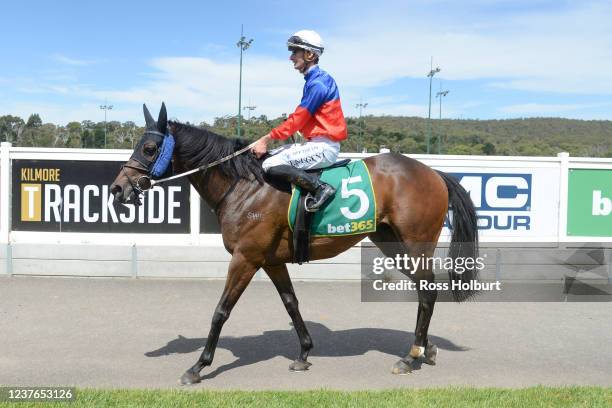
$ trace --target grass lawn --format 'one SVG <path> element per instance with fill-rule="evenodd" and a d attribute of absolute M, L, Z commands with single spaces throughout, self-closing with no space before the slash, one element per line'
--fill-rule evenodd
<path fill-rule="evenodd" d="M 73 408 L 94 406 L 149 407 L 233 407 L 237 406 L 278 407 L 309 407 L 313 406 L 340 407 L 370 406 L 381 407 L 419 406 L 445 407 L 612 407 L 612 388 L 594 387 L 547 387 L 539 386 L 522 389 L 478 388 L 458 388 L 402 389 L 379 391 L 358 391 L 352 392 L 325 390 L 302 391 L 207 391 L 190 389 L 178 390 L 113 390 L 77 389 L 75 401 L 64 403 L 50 402 L 16 403 L 0 402 L 0 407 L 41 407 L 47 405 L 55 407 L 65 405 Z"/>

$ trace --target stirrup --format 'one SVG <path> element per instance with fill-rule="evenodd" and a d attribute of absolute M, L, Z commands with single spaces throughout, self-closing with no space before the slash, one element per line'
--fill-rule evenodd
<path fill-rule="evenodd" d="M 309 192 L 306 196 L 305 198 L 304 205 L 304 209 L 308 212 L 313 213 L 317 211 L 318 211 L 319 207 L 312 208 L 311 206 L 314 206 L 316 203 L 315 197 Z"/>
<path fill-rule="evenodd" d="M 316 193 L 314 197 L 309 191 L 305 199 L 304 206 L 306 211 L 313 213 L 319 210 L 321 206 L 331 198 L 332 198 L 336 191 L 336 189 L 329 185 L 325 185 L 323 192 L 328 191 L 327 196 L 323 193 L 317 202 L 316 197 Z"/>

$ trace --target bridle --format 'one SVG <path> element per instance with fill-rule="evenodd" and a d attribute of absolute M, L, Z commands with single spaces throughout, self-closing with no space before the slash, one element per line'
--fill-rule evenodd
<path fill-rule="evenodd" d="M 154 186 L 168 181 L 184 177 L 194 173 L 202 171 L 206 172 L 209 169 L 233 158 L 251 149 L 257 142 L 253 142 L 247 146 L 231 154 L 213 162 L 179 174 L 157 180 L 152 178 L 151 169 L 159 158 L 159 153 L 154 160 L 148 160 L 140 154 L 140 143 L 135 150 L 129 160 L 138 163 L 138 165 L 128 165 L 127 163 L 121 166 L 121 170 L 125 175 L 130 185 L 136 194 L 135 203 L 140 206 L 140 195 L 150 189 Z M 136 180 L 130 177 L 125 168 L 130 168 L 144 174 L 140 174 Z M 149 130 L 143 134 L 152 134 L 163 138 L 167 136 L 160 132 Z M 222 196 L 225 198 L 235 185 Z M 159 142 L 157 142 L 158 148 L 158 152 L 160 149 Z"/>
<path fill-rule="evenodd" d="M 140 174 L 138 178 L 134 181 L 125 170 L 125 168 L 130 168 L 139 171 L 148 172 L 148 169 L 137 166 L 127 165 L 129 164 L 125 164 L 121 166 L 121 170 L 125 175 L 129 183 L 136 195 L 135 201 L 137 205 L 141 204 L 139 196 L 152 187 L 151 184 L 151 178 L 146 174 Z"/>
<path fill-rule="evenodd" d="M 121 171 L 123 172 L 136 195 L 135 201 L 137 205 L 140 205 L 140 195 L 152 187 L 151 169 L 159 158 L 159 150 L 161 149 L 159 140 L 155 142 L 158 148 L 158 153 L 154 160 L 150 160 L 143 156 L 140 151 L 144 141 L 144 139 L 136 148 L 132 154 L 128 162 L 135 161 L 138 165 L 123 164 L 121 167 Z M 162 138 L 162 142 L 166 135 L 158 131 L 146 130 L 143 135 L 151 134 Z M 139 176 L 134 180 L 124 168 L 130 168 L 139 172 Z"/>

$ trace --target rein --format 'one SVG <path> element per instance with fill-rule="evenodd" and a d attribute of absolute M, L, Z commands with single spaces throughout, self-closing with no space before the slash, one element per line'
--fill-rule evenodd
<path fill-rule="evenodd" d="M 161 148 L 162 152 L 156 160 L 148 164 L 144 164 L 134 153 L 130 159 L 139 164 L 134 166 L 125 164 L 121 168 L 133 190 L 136 192 L 136 197 L 151 189 L 156 185 L 180 178 L 202 171 L 206 174 L 207 170 L 236 157 L 251 149 L 257 143 L 256 141 L 229 155 L 222 158 L 188 171 L 175 175 L 161 179 L 153 179 L 155 169 L 158 165 L 162 170 L 159 172 L 164 172 L 169 162 L 174 146 L 174 140 L 170 133 L 164 135 L 163 133 L 155 131 L 148 131 L 144 133 L 149 133 L 164 137 L 164 140 Z M 214 211 L 217 212 L 220 206 L 228 195 L 234 191 L 238 180 L 234 181 L 215 206 Z M 146 172 L 134 180 L 133 180 L 125 170 L 125 168 L 131 168 L 140 172 Z M 168 136 L 172 139 L 171 144 L 169 149 L 165 149 L 166 141 Z M 160 165 L 158 162 L 163 158 L 169 161 Z M 140 200 L 137 198 L 136 204 L 140 206 Z M 154 170 L 150 170 L 152 166 Z"/>
<path fill-rule="evenodd" d="M 249 145 L 235 152 L 230 155 L 224 157 L 213 162 L 185 172 L 169 177 L 163 179 L 155 180 L 151 180 L 149 189 L 156 185 L 172 180 L 184 177 L 197 172 L 201 171 L 205 171 L 213 167 L 229 160 L 251 149 L 256 143 L 255 141 Z"/>

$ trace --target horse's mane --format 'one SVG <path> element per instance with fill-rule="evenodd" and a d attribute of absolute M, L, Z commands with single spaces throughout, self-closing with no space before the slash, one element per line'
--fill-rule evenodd
<path fill-rule="evenodd" d="M 169 121 L 168 125 L 172 126 L 176 142 L 175 156 L 188 169 L 193 169 L 230 155 L 249 144 L 242 139 L 230 139 L 205 129 L 174 121 Z M 253 175 L 259 183 L 263 185 L 263 171 L 260 163 L 251 152 L 245 152 L 217 166 L 225 175 L 233 179 L 241 178 L 251 180 Z"/>

